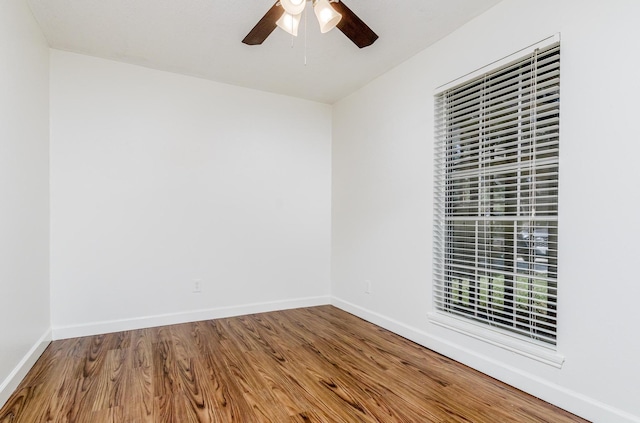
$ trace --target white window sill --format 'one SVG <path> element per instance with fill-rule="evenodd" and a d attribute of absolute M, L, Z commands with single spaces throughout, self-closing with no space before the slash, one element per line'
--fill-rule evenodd
<path fill-rule="evenodd" d="M 565 358 L 554 349 L 543 345 L 532 342 L 498 329 L 489 328 L 454 316 L 439 312 L 433 312 L 428 315 L 430 322 L 442 327 L 446 328 L 518 354 L 557 368 L 561 368 L 564 362 Z"/>

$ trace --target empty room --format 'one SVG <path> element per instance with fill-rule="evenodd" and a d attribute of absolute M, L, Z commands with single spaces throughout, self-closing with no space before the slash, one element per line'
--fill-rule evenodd
<path fill-rule="evenodd" d="M 0 7 L 0 423 L 75 422 L 640 422 L 640 341 L 637 309 L 640 287 L 634 270 L 640 251 L 633 227 L 640 205 L 640 145 L 635 124 L 640 114 L 640 2 L 636 0 L 344 0 L 3 0 Z"/>

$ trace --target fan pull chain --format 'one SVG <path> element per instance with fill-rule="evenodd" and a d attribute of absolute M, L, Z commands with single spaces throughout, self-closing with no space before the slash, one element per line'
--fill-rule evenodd
<path fill-rule="evenodd" d="M 304 65 L 307 66 L 307 11 L 308 7 L 305 7 L 304 12 L 304 21 L 305 19 L 304 26 Z"/>

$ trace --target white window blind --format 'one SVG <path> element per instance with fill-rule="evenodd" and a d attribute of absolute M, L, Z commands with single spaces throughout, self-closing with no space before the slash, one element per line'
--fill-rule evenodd
<path fill-rule="evenodd" d="M 560 81 L 560 45 L 556 43 L 535 51 L 508 64 L 438 93 L 435 97 L 436 109 L 434 256 L 434 298 L 436 309 L 546 346 L 555 345 L 557 321 L 558 181 Z"/>

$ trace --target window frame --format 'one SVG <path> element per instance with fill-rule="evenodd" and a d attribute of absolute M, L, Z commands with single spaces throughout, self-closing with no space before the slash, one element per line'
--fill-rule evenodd
<path fill-rule="evenodd" d="M 467 335 L 483 341 L 557 367 L 561 367 L 565 357 L 557 353 L 557 320 L 553 328 L 553 337 L 551 341 L 547 338 L 541 341 L 532 335 L 512 330 L 488 321 L 485 317 L 470 316 L 468 310 L 453 312 L 451 306 L 446 307 L 443 298 L 443 290 L 450 289 L 451 279 L 447 282 L 444 268 L 446 260 L 453 261 L 449 258 L 445 259 L 446 251 L 456 241 L 451 241 L 454 230 L 444 228 L 451 223 L 452 215 L 447 215 L 445 210 L 448 206 L 443 202 L 443 198 L 451 200 L 443 194 L 448 174 L 443 168 L 447 166 L 446 157 L 446 152 L 442 151 L 446 144 L 446 135 L 436 134 L 436 149 L 434 159 L 436 163 L 434 178 L 434 280 L 433 299 L 434 311 L 429 313 L 429 320 L 435 324 Z M 436 99 L 444 93 L 454 90 L 458 87 L 485 75 L 496 75 L 513 64 L 521 61 L 539 50 L 545 50 L 560 43 L 560 36 L 557 34 L 548 38 L 437 88 L 434 94 Z M 519 229 L 518 220 L 536 221 L 536 219 L 556 222 L 548 225 L 555 225 L 555 229 L 546 229 L 556 231 L 553 235 L 556 248 L 557 244 L 557 225 L 558 215 L 556 198 L 554 214 L 548 215 L 541 218 L 535 216 L 535 207 L 533 207 L 533 216 L 522 215 L 518 212 L 516 217 L 504 218 L 505 226 L 514 223 L 513 231 Z M 476 192 L 477 203 L 481 202 L 480 197 L 491 191 L 484 191 L 480 186 L 480 180 L 486 181 L 486 174 L 476 178 L 477 187 Z M 538 235 L 542 240 L 540 244 L 549 247 L 550 234 L 546 231 L 546 241 L 544 237 L 544 230 L 540 229 Z M 515 266 L 520 264 L 512 254 L 509 262 L 514 266 L 513 280 L 515 280 L 518 271 Z M 555 249 L 555 280 L 553 288 L 557 294 L 557 249 Z M 513 234 L 512 250 L 516 251 L 516 233 Z M 555 162 L 556 170 L 559 163 L 559 155 L 556 150 Z M 475 243 L 478 244 L 477 219 L 476 221 Z M 558 188 L 558 179 L 557 172 L 555 178 L 556 196 Z M 534 204 L 537 190 L 534 183 L 533 193 Z M 529 234 L 533 239 L 536 229 L 532 229 Z M 533 275 L 533 266 L 529 263 L 529 272 Z M 511 313 L 515 316 L 516 311 L 512 303 Z M 520 179 L 517 179 L 516 184 L 520 192 Z M 530 161 L 534 166 L 539 164 L 535 159 Z M 533 242 L 530 251 L 537 248 Z M 479 281 L 474 281 L 475 287 L 480 285 Z M 477 265 L 477 250 L 476 253 L 476 267 L 482 267 Z M 480 206 L 478 206 L 478 216 L 480 216 Z M 484 158 L 477 160 L 484 163 Z M 451 238 L 447 245 L 447 237 Z M 493 220 L 490 216 L 486 221 Z M 460 216 L 461 222 L 465 216 Z M 548 290 L 553 285 L 547 285 Z M 503 221 L 498 217 L 497 222 Z M 480 299 L 473 299 L 479 303 Z M 531 174 L 537 175 L 533 170 Z M 438 113 L 438 105 L 435 112 Z M 506 289 L 506 281 L 503 288 Z M 549 299 L 548 294 L 545 301 Z M 555 312 L 557 319 L 557 308 Z"/>

